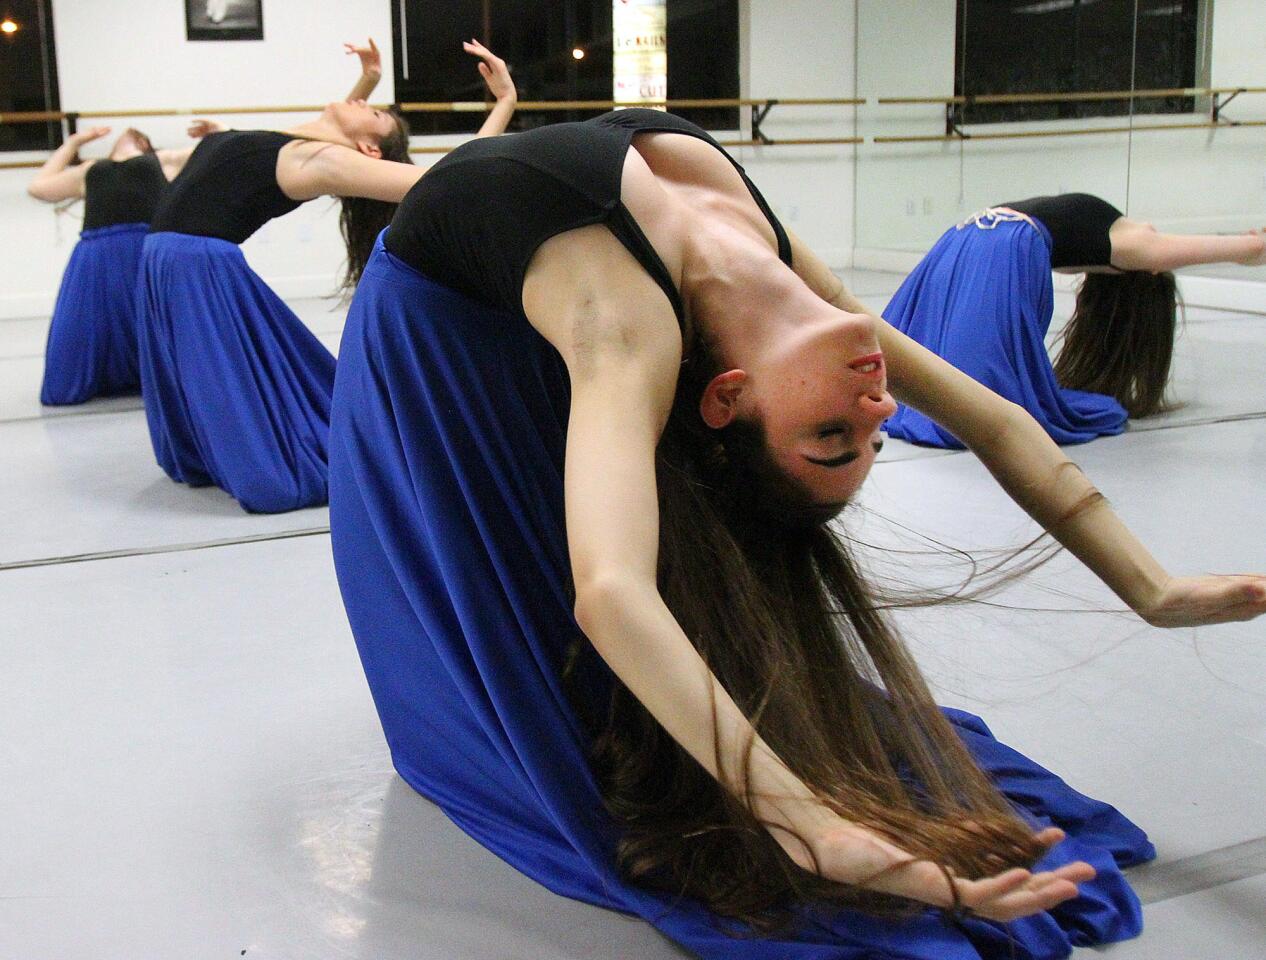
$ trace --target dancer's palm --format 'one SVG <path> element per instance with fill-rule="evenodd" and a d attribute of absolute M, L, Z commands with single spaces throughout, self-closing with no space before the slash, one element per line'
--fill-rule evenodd
<path fill-rule="evenodd" d="M 825 833 L 814 846 L 819 874 L 830 879 L 947 908 L 956 901 L 943 870 L 929 861 L 917 860 L 909 853 L 863 827 L 846 824 Z M 1035 873 L 1019 867 L 991 877 L 972 880 L 954 877 L 958 904 L 976 914 L 993 920 L 1006 921 L 1048 910 L 1078 894 L 1077 884 L 1094 879 L 1095 869 L 1085 862 L 1075 862 L 1051 871 Z M 1048 848 L 1063 840 L 1065 833 L 1054 827 L 1038 832 L 1036 839 Z"/>
<path fill-rule="evenodd" d="M 476 40 L 463 42 L 465 51 L 479 58 L 478 69 L 493 97 L 498 100 L 516 95 L 516 89 L 505 62 Z"/>
<path fill-rule="evenodd" d="M 369 37 L 367 46 L 361 46 L 351 43 L 344 43 L 345 53 L 354 54 L 360 59 L 363 74 L 375 76 L 380 76 L 382 71 L 380 52 L 373 39 Z"/>

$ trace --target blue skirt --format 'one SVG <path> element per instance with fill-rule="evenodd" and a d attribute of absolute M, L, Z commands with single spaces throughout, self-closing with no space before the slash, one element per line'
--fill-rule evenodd
<path fill-rule="evenodd" d="M 144 401 L 152 444 L 158 463 L 172 479 L 195 486 L 213 484 L 229 492 L 248 512 L 280 512 L 326 503 L 328 422 L 335 363 L 332 355 L 272 290 L 249 268 L 238 245 L 218 239 L 163 232 L 149 235 L 145 240 L 138 297 L 138 339 Z"/>
<path fill-rule="evenodd" d="M 1071 835 L 1046 858 L 1046 867 L 1084 858 L 1100 871 L 1079 897 L 1053 911 L 1004 926 L 973 918 L 952 924 L 934 910 L 898 923 L 842 911 L 827 924 L 807 921 L 782 938 L 732 938 L 701 905 L 632 886 L 616 869 L 617 826 L 607 815 L 588 764 L 589 736 L 572 708 L 578 696 L 587 711 L 606 702 L 611 678 L 573 619 L 564 518 L 562 471 L 569 398 L 567 374 L 557 353 L 521 317 L 484 306 L 430 281 L 388 254 L 379 244 L 354 296 L 341 346 L 332 413 L 330 479 L 332 548 L 342 596 L 395 767 L 406 782 L 439 805 L 462 829 L 513 866 L 559 894 L 643 918 L 701 957 L 760 960 L 860 960 L 878 957 L 918 960 L 1028 960 L 1066 957 L 1072 946 L 1125 939 L 1141 930 L 1140 906 L 1118 869 L 1154 856 L 1146 835 L 1111 807 L 1085 797 L 1039 766 L 995 740 L 976 717 L 951 711 L 950 718 L 975 756 L 1017 806 L 1039 823 L 1057 823 Z M 584 643 L 578 682 L 565 693 L 559 674 L 575 642 Z"/>
<path fill-rule="evenodd" d="M 82 231 L 63 274 L 50 325 L 40 399 L 43 405 L 79 404 L 91 398 L 140 392 L 137 352 L 135 298 L 142 246 L 149 229 L 147 224 L 121 224 Z"/>
<path fill-rule="evenodd" d="M 971 223 L 948 230 L 903 283 L 882 314 L 889 323 L 998 394 L 1024 407 L 1059 444 L 1083 443 L 1101 435 L 1114 435 L 1123 432 L 1128 414 L 1113 397 L 1059 387 L 1044 341 L 1054 313 L 1049 234 L 1044 227 L 1022 221 L 986 220 L 984 229 Z M 928 446 L 962 448 L 961 441 L 917 410 L 902 405 L 884 428 L 889 436 Z"/>

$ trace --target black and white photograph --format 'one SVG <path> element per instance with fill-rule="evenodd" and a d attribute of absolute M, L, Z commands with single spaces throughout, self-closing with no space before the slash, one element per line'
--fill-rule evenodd
<path fill-rule="evenodd" d="M 186 40 L 194 41 L 263 40 L 262 0 L 185 0 L 186 22 Z"/>

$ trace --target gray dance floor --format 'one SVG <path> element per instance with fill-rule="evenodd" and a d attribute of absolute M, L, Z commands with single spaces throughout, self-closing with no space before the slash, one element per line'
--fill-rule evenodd
<path fill-rule="evenodd" d="M 417 960 L 675 959 L 686 955 L 641 923 L 556 897 L 482 850 L 393 775 L 336 590 L 323 508 L 270 517 L 245 515 L 226 494 L 174 486 L 154 465 L 138 401 L 117 400 L 50 412 L 36 403 L 46 319 L 0 321 L 0 958 L 23 960 L 133 960 L 138 957 Z M 1116 960 L 1258 959 L 1266 956 L 1266 623 L 1161 632 L 1134 619 L 1076 562 L 1062 556 L 984 602 L 896 613 L 942 701 L 984 715 L 998 736 L 1141 822 L 1161 850 L 1160 861 L 1132 874 L 1147 905 L 1144 937 L 1103 951 Z M 1192 310 L 1178 346 L 1175 412 L 1069 452 L 1173 572 L 1266 570 L 1266 317 Z M 845 526 L 859 542 L 875 577 L 896 587 L 952 588 L 967 571 L 924 538 L 986 552 L 1019 546 L 1035 531 L 969 454 L 929 451 L 892 441 Z M 335 346 L 342 316 L 327 300 L 296 303 L 304 320 Z M 900 280 L 896 275 L 854 272 L 845 277 L 867 302 L 880 308 Z"/>

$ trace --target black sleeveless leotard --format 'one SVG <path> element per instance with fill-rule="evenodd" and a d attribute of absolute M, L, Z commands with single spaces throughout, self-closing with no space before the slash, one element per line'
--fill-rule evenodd
<path fill-rule="evenodd" d="M 208 135 L 198 144 L 182 171 L 167 189 L 151 223 L 151 232 L 174 232 L 221 239 L 240 244 L 264 224 L 297 208 L 302 203 L 285 196 L 276 180 L 277 155 L 283 146 L 296 138 L 287 134 L 269 131 L 225 131 Z"/>
<path fill-rule="evenodd" d="M 434 165 L 406 195 L 383 239 L 387 251 L 436 282 L 484 303 L 521 314 L 524 276 L 535 249 L 551 237 L 587 224 L 604 223 L 664 290 L 680 320 L 684 314 L 681 298 L 667 269 L 620 199 L 623 166 L 634 135 L 643 132 L 672 132 L 692 135 L 725 152 L 702 128 L 671 114 L 647 109 L 630 109 L 609 113 L 588 121 L 556 124 L 521 133 L 468 141 Z M 791 250 L 787 234 L 741 166 L 727 155 L 776 234 L 779 257 L 790 266 Z"/>
<path fill-rule="evenodd" d="M 1000 205 L 1028 215 L 1041 222 L 1050 233 L 1053 241 L 1052 267 L 1111 266 L 1111 247 L 1109 231 L 1113 223 L 1124 215 L 1110 204 L 1100 198 L 1085 193 L 1070 193 L 1059 195 L 1038 197 L 1006 203 Z"/>
<path fill-rule="evenodd" d="M 160 162 L 153 153 L 146 153 L 123 161 L 97 160 L 88 169 L 85 175 L 85 205 L 83 223 L 84 230 L 124 224 L 149 224 L 168 183 Z"/>

